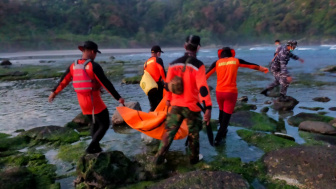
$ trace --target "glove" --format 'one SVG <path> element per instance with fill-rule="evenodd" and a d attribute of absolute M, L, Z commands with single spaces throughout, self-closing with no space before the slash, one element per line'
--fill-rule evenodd
<path fill-rule="evenodd" d="M 259 71 L 266 73 L 270 72 L 269 71 L 268 68 L 261 66 L 259 66 Z"/>

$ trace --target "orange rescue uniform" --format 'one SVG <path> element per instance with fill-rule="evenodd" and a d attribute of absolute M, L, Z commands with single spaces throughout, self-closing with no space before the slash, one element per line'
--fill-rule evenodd
<path fill-rule="evenodd" d="M 259 70 L 260 66 L 255 64 L 249 63 L 241 59 L 239 59 L 232 57 L 226 57 L 220 59 L 213 63 L 207 72 L 206 76 L 207 80 L 214 72 L 217 72 L 217 82 L 216 91 L 221 92 L 225 92 L 238 93 L 238 91 L 236 81 L 238 69 L 240 67 L 244 67 L 252 69 Z"/>
<path fill-rule="evenodd" d="M 176 60 L 169 65 L 166 81 L 169 82 L 173 79 L 174 76 L 179 76 L 183 78 L 183 93 L 179 95 L 169 92 L 167 94 L 167 100 L 169 100 L 172 106 L 187 107 L 192 111 L 197 112 L 201 111 L 200 104 L 205 104 L 206 108 L 211 109 L 212 105 L 210 94 L 205 75 L 205 68 L 204 63 L 194 57 L 190 56 L 186 52 L 185 56 L 184 56 Z M 188 63 L 185 63 L 188 58 L 189 57 Z M 185 70 L 183 73 L 184 68 L 185 66 Z"/>
<path fill-rule="evenodd" d="M 101 67 L 98 63 L 91 61 L 85 68 L 86 72 L 91 79 L 95 81 L 98 86 L 96 90 L 92 90 L 92 92 L 84 93 L 77 93 L 78 102 L 84 115 L 88 115 L 92 114 L 94 109 L 94 114 L 97 114 L 101 112 L 107 107 L 101 98 L 101 93 L 100 88 L 103 87 L 113 96 L 118 100 L 121 98 L 117 91 L 115 89 L 111 82 L 107 79 Z M 62 77 L 60 81 L 53 91 L 56 95 L 60 92 L 72 81 L 74 70 L 74 63 L 70 65 L 70 66 Z M 78 60 L 78 64 L 82 64 L 87 60 L 82 59 Z"/>

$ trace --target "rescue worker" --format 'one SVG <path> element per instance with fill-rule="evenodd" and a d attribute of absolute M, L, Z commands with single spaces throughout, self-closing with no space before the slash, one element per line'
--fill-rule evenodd
<path fill-rule="evenodd" d="M 217 100 L 219 107 L 219 121 L 220 127 L 215 138 L 214 145 L 217 146 L 221 143 L 223 138 L 225 138 L 228 131 L 228 125 L 236 103 L 238 95 L 238 91 L 236 82 L 237 76 L 238 68 L 241 67 L 257 70 L 266 73 L 268 72 L 268 69 L 262 66 L 244 61 L 245 60 L 235 58 L 235 50 L 228 47 L 223 48 L 218 50 L 218 54 L 219 60 L 215 61 L 209 68 L 206 74 L 207 80 L 215 71 L 217 74 L 217 79 L 216 94 Z"/>
<path fill-rule="evenodd" d="M 151 48 L 151 58 L 148 59 L 144 65 L 144 70 L 145 70 L 150 74 L 157 84 L 159 88 L 154 88 L 149 91 L 147 95 L 150 103 L 150 111 L 154 111 L 160 102 L 162 100 L 163 96 L 164 83 L 166 79 L 166 73 L 165 71 L 163 62 L 161 58 L 160 59 L 161 53 L 164 53 L 159 46 L 156 45 Z"/>
<path fill-rule="evenodd" d="M 292 78 L 289 73 L 287 69 L 287 65 L 290 58 L 295 59 L 293 60 L 298 60 L 302 63 L 304 63 L 304 60 L 293 54 L 292 55 L 292 51 L 297 47 L 297 43 L 295 40 L 291 40 L 287 42 L 286 46 L 281 47 L 280 51 L 279 52 L 274 58 L 274 59 L 271 63 L 271 71 L 275 79 L 273 83 L 270 84 L 267 88 L 260 92 L 264 95 L 268 96 L 267 92 L 271 90 L 275 87 L 279 85 L 281 85 L 281 89 L 280 94 L 279 101 L 284 102 L 288 100 L 286 96 L 288 85 L 292 82 Z"/>
<path fill-rule="evenodd" d="M 112 83 L 106 77 L 102 68 L 98 63 L 94 62 L 97 52 L 101 53 L 98 49 L 97 44 L 91 41 L 86 41 L 83 46 L 77 46 L 82 52 L 82 57 L 69 66 L 57 85 L 55 86 L 50 95 L 48 101 L 52 102 L 58 93 L 59 94 L 72 80 L 74 89 L 77 94 L 78 101 L 84 116 L 85 114 L 92 122 L 91 132 L 92 140 L 86 150 L 86 153 L 97 153 L 103 151 L 99 143 L 105 134 L 110 124 L 109 112 L 101 97 L 101 87 L 104 87 L 119 103 L 124 104 L 124 100 L 115 89 Z"/>
<path fill-rule="evenodd" d="M 167 106 L 172 106 L 170 113 L 168 113 L 166 123 L 166 131 L 163 135 L 159 148 L 154 160 L 156 164 L 160 164 L 164 162 L 164 157 L 168 150 L 183 120 L 187 118 L 187 123 L 189 132 L 188 137 L 188 145 L 190 153 L 189 159 L 191 164 L 196 164 L 202 156 L 199 153 L 199 132 L 202 127 L 202 121 L 201 112 L 202 108 L 205 108 L 205 112 L 203 117 L 203 121 L 207 122 L 207 126 L 209 126 L 211 115 L 212 101 L 211 103 L 210 92 L 207 83 L 205 73 L 205 67 L 203 63 L 196 58 L 196 54 L 200 48 L 200 36 L 191 35 L 186 38 L 184 46 L 186 50 L 185 55 L 171 62 L 169 65 L 166 81 L 169 86 L 164 88 L 169 88 L 170 82 L 174 81 L 175 76 L 182 78 L 183 88 L 183 92 L 180 94 L 175 94 L 172 90 L 167 92 Z M 204 104 L 204 107 L 200 104 Z"/>

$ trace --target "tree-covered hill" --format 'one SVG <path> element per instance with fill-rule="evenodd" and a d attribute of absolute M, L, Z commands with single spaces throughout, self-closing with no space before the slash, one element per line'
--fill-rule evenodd
<path fill-rule="evenodd" d="M 336 0 L 330 0 L 239 0 L 210 0 L 206 1 L 198 0 L 6 0 L 1 0 L 0 5 L 0 51 L 39 49 L 65 49 L 70 48 L 88 39 L 94 40 L 103 48 L 147 47 L 157 43 L 163 46 L 180 46 L 187 34 L 199 34 L 202 38 L 202 45 L 240 44 L 257 43 L 273 43 L 275 38 L 284 39 L 294 38 L 303 43 L 319 43 L 336 42 Z"/>

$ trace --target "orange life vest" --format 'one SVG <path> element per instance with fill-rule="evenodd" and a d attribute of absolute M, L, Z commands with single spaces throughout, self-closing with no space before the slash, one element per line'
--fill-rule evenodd
<path fill-rule="evenodd" d="M 75 61 L 73 68 L 73 85 L 75 92 L 80 93 L 89 93 L 93 91 L 91 90 L 99 90 L 99 88 L 101 87 L 97 86 L 97 82 L 94 81 L 87 73 L 85 69 L 86 65 L 91 62 L 91 59 L 89 59 L 82 63 L 83 64 L 78 63 L 78 60 Z"/>

